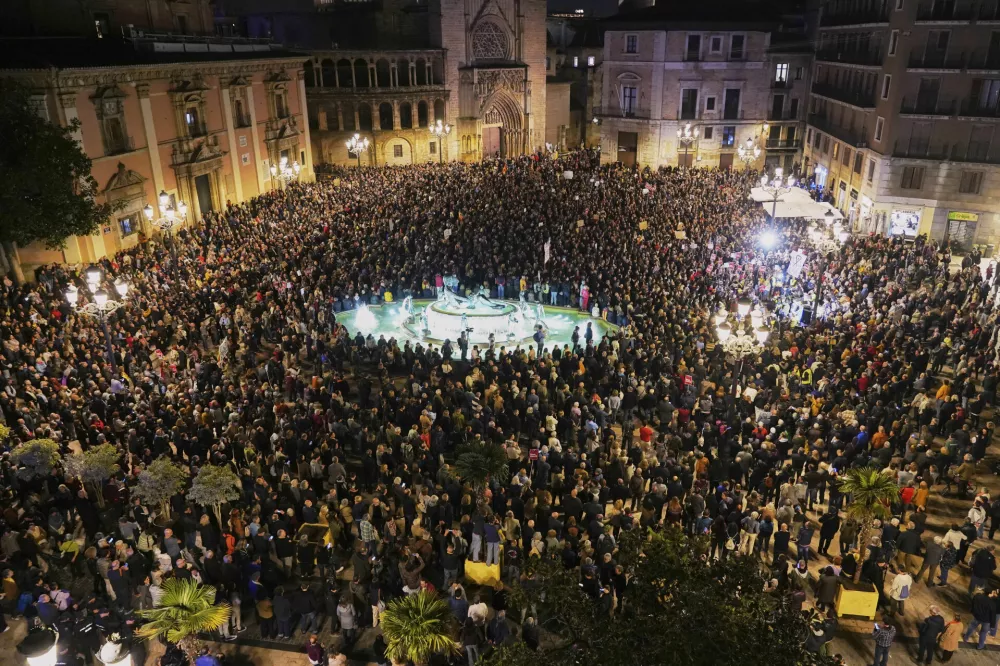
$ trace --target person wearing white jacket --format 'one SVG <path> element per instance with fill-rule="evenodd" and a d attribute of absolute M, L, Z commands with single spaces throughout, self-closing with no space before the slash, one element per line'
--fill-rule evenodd
<path fill-rule="evenodd" d="M 904 614 L 905 601 L 909 597 L 913 584 L 913 577 L 903 568 L 893 580 L 890 591 L 891 607 L 891 612 L 893 615 L 897 614 L 901 616 Z"/>

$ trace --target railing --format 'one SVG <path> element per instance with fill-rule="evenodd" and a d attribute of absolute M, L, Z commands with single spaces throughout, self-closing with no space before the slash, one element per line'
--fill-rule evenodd
<path fill-rule="evenodd" d="M 1000 118 L 1000 105 L 994 106 L 990 106 L 970 101 L 962 102 L 958 115 L 969 117 L 988 118 Z"/>
<path fill-rule="evenodd" d="M 824 12 L 821 17 L 820 22 L 820 27 L 831 27 L 877 23 L 887 23 L 889 19 L 888 5 L 884 8 L 858 12 L 850 12 L 830 14 Z"/>
<path fill-rule="evenodd" d="M 957 110 L 957 100 L 950 100 L 946 101 L 936 100 L 925 100 L 908 98 L 904 98 L 901 103 L 900 110 L 900 114 L 907 115 L 923 115 L 946 116 L 956 115 Z"/>
<path fill-rule="evenodd" d="M 788 89 L 792 87 L 792 83 L 786 79 L 787 80 L 772 80 L 771 87 L 773 89 Z"/>
<path fill-rule="evenodd" d="M 798 110 L 794 113 L 789 111 L 775 112 L 773 109 L 769 111 L 767 119 L 771 121 L 785 121 L 798 120 Z"/>
<path fill-rule="evenodd" d="M 970 21 L 974 16 L 973 6 L 969 5 L 963 6 L 945 4 L 937 4 L 933 5 L 918 5 L 916 22 L 961 22 Z"/>
<path fill-rule="evenodd" d="M 617 103 L 613 103 L 602 108 L 598 107 L 596 115 L 606 118 L 626 118 L 633 119 L 637 118 L 644 119 L 651 119 L 651 110 L 650 106 L 636 105 L 629 110 L 623 111 Z"/>
<path fill-rule="evenodd" d="M 987 164 L 1000 164 L 1000 156 L 990 156 L 987 144 L 971 142 L 967 145 L 956 143 L 932 143 L 928 140 L 924 141 L 895 142 L 893 156 L 902 158 Z"/>
<path fill-rule="evenodd" d="M 911 52 L 908 64 L 908 68 L 913 69 L 963 69 L 966 65 L 966 53 L 947 56 L 943 54 L 920 54 Z"/>
<path fill-rule="evenodd" d="M 801 147 L 802 143 L 802 139 L 767 139 L 765 147 L 767 149 L 797 149 Z"/>
<path fill-rule="evenodd" d="M 984 52 L 974 52 L 967 57 L 966 68 L 970 70 L 1000 70 L 1000 53 Z"/>
<path fill-rule="evenodd" d="M 127 136 L 111 142 L 110 141 L 106 151 L 106 155 L 117 155 L 132 152 L 135 150 L 134 142 L 132 136 Z"/>
<path fill-rule="evenodd" d="M 880 66 L 883 61 L 883 54 L 880 50 L 870 51 L 866 50 L 844 51 L 833 49 L 824 49 L 816 53 L 816 60 L 820 61 L 867 66 Z"/>
<path fill-rule="evenodd" d="M 810 114 L 808 118 L 808 124 L 814 128 L 856 148 L 867 146 L 867 141 L 863 131 L 852 130 L 833 124 L 824 114 Z"/>
<path fill-rule="evenodd" d="M 863 108 L 874 108 L 875 104 L 875 96 L 874 91 L 868 92 L 857 90 L 848 89 L 830 84 L 817 82 L 812 85 L 812 92 L 818 95 Z"/>

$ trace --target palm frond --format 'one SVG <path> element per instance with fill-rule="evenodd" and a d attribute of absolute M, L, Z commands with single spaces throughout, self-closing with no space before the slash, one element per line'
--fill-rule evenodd
<path fill-rule="evenodd" d="M 189 636 L 218 629 L 230 618 L 231 609 L 228 604 L 215 605 L 216 591 L 214 587 L 200 584 L 193 580 L 183 580 L 173 579 L 165 582 L 163 586 L 164 593 L 156 607 L 138 612 L 148 622 L 136 632 L 140 637 L 148 639 L 161 637 L 175 643 Z"/>
<path fill-rule="evenodd" d="M 387 656 L 396 661 L 408 661 L 418 664 L 425 664 L 434 654 L 457 654 L 460 647 L 456 639 L 456 627 L 454 618 L 447 604 L 433 594 L 426 592 L 398 598 L 389 603 L 381 619 L 383 633 L 387 642 Z"/>
<path fill-rule="evenodd" d="M 509 463 L 506 452 L 502 446 L 483 441 L 476 441 L 463 446 L 459 449 L 454 468 L 457 475 L 461 480 L 477 488 L 485 487 L 491 479 L 506 477 Z"/>
<path fill-rule="evenodd" d="M 890 512 L 888 506 L 899 498 L 900 489 L 892 477 L 873 467 L 848 469 L 841 481 L 841 492 L 850 495 L 851 501 L 848 507 L 848 515 L 863 521 L 875 518 L 886 518 Z"/>

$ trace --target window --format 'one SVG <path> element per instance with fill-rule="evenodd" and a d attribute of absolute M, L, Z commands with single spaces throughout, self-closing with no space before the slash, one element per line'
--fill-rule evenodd
<path fill-rule="evenodd" d="M 720 37 L 716 36 L 711 38 L 710 47 L 711 53 L 716 54 L 721 53 L 722 43 L 722 38 Z"/>
<path fill-rule="evenodd" d="M 716 111 L 716 97 L 712 96 L 706 98 L 706 111 Z"/>
<path fill-rule="evenodd" d="M 849 167 L 851 163 L 852 151 L 849 147 L 845 145 L 843 149 L 842 158 L 841 164 L 845 167 Z"/>
<path fill-rule="evenodd" d="M 790 106 L 789 110 L 788 119 L 798 119 L 798 111 L 799 101 L 796 97 L 790 100 Z"/>
<path fill-rule="evenodd" d="M 869 184 L 873 183 L 874 174 L 875 168 L 875 160 L 869 160 L 868 167 L 867 180 Z"/>
<path fill-rule="evenodd" d="M 138 231 L 138 226 L 136 222 L 135 216 L 127 216 L 118 220 L 122 237 L 128 236 Z"/>
<path fill-rule="evenodd" d="M 400 144 L 394 144 L 393 147 L 393 154 L 394 158 L 403 158 L 403 146 Z"/>
<path fill-rule="evenodd" d="M 942 31 L 938 33 L 937 42 L 937 49 L 941 51 L 946 51 L 948 47 L 950 33 L 947 31 Z"/>
<path fill-rule="evenodd" d="M 979 171 L 962 171 L 961 176 L 960 188 L 959 189 L 960 193 L 973 194 L 979 194 L 982 182 L 983 172 Z"/>
<path fill-rule="evenodd" d="M 574 56 L 573 59 L 573 66 L 574 68 L 579 67 L 579 58 L 578 56 Z"/>
<path fill-rule="evenodd" d="M 596 59 L 595 56 L 588 56 L 587 59 L 587 63 L 588 67 L 594 67 L 596 63 Z"/>
<path fill-rule="evenodd" d="M 895 56 L 898 45 L 899 30 L 893 30 L 891 33 L 888 50 L 888 56 Z"/>
<path fill-rule="evenodd" d="M 907 166 L 903 168 L 901 184 L 901 189 L 908 189 L 917 190 L 921 189 L 924 172 L 924 168 L 915 166 Z"/>
<path fill-rule="evenodd" d="M 814 149 L 820 149 L 823 135 L 819 132 L 815 133 L 813 144 Z"/>
<path fill-rule="evenodd" d="M 284 94 L 279 92 L 280 93 L 275 93 L 275 110 L 278 118 L 288 118 L 288 111 L 285 99 Z"/>
<path fill-rule="evenodd" d="M 637 98 L 637 88 L 634 86 L 622 86 L 622 111 L 626 114 L 634 114 L 636 110 L 637 106 L 636 102 Z"/>
<path fill-rule="evenodd" d="M 626 42 L 625 45 L 625 52 L 632 54 L 638 53 L 637 40 L 637 35 L 631 34 L 625 37 Z"/>
<path fill-rule="evenodd" d="M 787 63 L 778 63 L 776 66 L 775 81 L 779 83 L 783 83 L 787 82 L 788 78 L 789 66 Z"/>
<path fill-rule="evenodd" d="M 705 127 L 703 130 L 703 138 L 706 140 L 710 140 L 714 138 L 714 127 Z"/>
<path fill-rule="evenodd" d="M 833 160 L 837 160 L 839 156 L 839 150 L 840 144 L 834 140 L 833 145 L 833 149 L 832 156 Z"/>
<path fill-rule="evenodd" d="M 980 82 L 978 93 L 978 105 L 981 110 L 992 110 L 1000 107 L 1000 80 L 991 80 L 987 79 Z M 976 91 L 974 82 L 974 95 Z"/>
<path fill-rule="evenodd" d="M 800 66 L 795 68 L 795 80 L 800 80 L 803 78 L 804 68 Z"/>
<path fill-rule="evenodd" d="M 433 155 L 437 154 L 437 143 L 433 141 L 429 143 L 429 152 L 432 156 Z"/>
<path fill-rule="evenodd" d="M 687 44 L 685 60 L 692 61 L 700 60 L 701 40 L 701 35 L 687 35 Z"/>
<path fill-rule="evenodd" d="M 884 126 L 884 118 L 878 117 L 876 121 L 874 136 L 874 142 L 881 142 Z"/>
<path fill-rule="evenodd" d="M 697 115 L 697 111 L 698 89 L 682 89 L 681 110 L 680 118 L 684 120 L 689 120 L 696 119 Z"/>
<path fill-rule="evenodd" d="M 811 128 L 807 128 L 807 132 L 806 143 L 807 145 L 811 142 L 812 138 L 812 130 Z"/>
<path fill-rule="evenodd" d="M 189 107 L 185 113 L 185 121 L 186 127 L 190 136 L 200 136 L 203 134 L 199 117 L 199 113 L 197 107 Z"/>
<path fill-rule="evenodd" d="M 891 82 L 891 75 L 886 74 L 884 77 L 882 87 L 881 98 L 886 101 L 889 97 Z"/>
<path fill-rule="evenodd" d="M 730 147 L 735 144 L 735 136 L 736 130 L 735 126 L 723 126 L 722 142 L 722 146 Z"/>
<path fill-rule="evenodd" d="M 725 89 L 724 107 L 723 111 L 724 115 L 724 119 L 739 119 L 740 103 L 740 89 Z"/>
<path fill-rule="evenodd" d="M 742 60 L 744 57 L 744 53 L 745 35 L 734 35 L 731 37 L 730 60 Z"/>
<path fill-rule="evenodd" d="M 177 15 L 176 18 L 177 28 L 178 32 L 182 35 L 187 35 L 187 17 L 184 15 Z"/>
<path fill-rule="evenodd" d="M 104 12 L 93 13 L 93 17 L 95 28 L 96 36 L 99 40 L 109 34 L 110 28 L 110 15 Z"/>
<path fill-rule="evenodd" d="M 823 135 L 823 142 L 822 149 L 824 153 L 829 154 L 830 150 L 830 142 L 829 137 Z"/>
<path fill-rule="evenodd" d="M 863 156 L 861 152 L 857 152 L 855 156 L 854 167 L 853 172 L 859 175 L 862 173 L 863 161 Z"/>
<path fill-rule="evenodd" d="M 896 0 L 895 9 L 897 11 L 901 11 L 903 8 L 904 4 L 904 0 Z"/>

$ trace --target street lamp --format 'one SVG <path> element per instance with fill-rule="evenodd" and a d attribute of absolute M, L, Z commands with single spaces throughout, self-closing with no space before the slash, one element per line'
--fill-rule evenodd
<path fill-rule="evenodd" d="M 842 245 L 850 235 L 842 227 L 838 221 L 834 221 L 836 216 L 832 211 L 828 210 L 823 219 L 831 233 L 827 235 L 818 225 L 811 228 L 808 233 L 809 239 L 813 247 L 820 255 L 819 269 L 817 274 L 813 310 L 813 320 L 819 319 L 819 309 L 821 304 L 824 281 L 829 262 L 834 255 L 839 252 Z"/>
<path fill-rule="evenodd" d="M 780 167 L 775 167 L 773 176 L 769 178 L 766 174 L 761 177 L 760 184 L 761 189 L 770 196 L 772 203 L 772 219 L 776 218 L 776 205 L 782 195 L 789 193 L 796 182 L 794 176 L 790 175 L 786 178 L 783 178 L 783 169 Z"/>
<path fill-rule="evenodd" d="M 750 164 L 757 161 L 761 154 L 761 150 L 756 140 L 748 136 L 745 143 L 739 145 L 737 149 L 738 158 L 743 162 L 746 169 L 750 169 Z"/>
<path fill-rule="evenodd" d="M 688 122 L 684 127 L 677 130 L 678 143 L 683 147 L 684 161 L 685 168 L 688 168 L 688 154 L 691 146 L 699 137 L 699 128 L 693 126 Z"/>
<path fill-rule="evenodd" d="M 346 143 L 349 153 L 354 153 L 357 158 L 359 169 L 361 166 L 361 154 L 368 150 L 370 143 L 368 137 L 362 138 L 359 134 L 355 133 Z"/>
<path fill-rule="evenodd" d="M 52 629 L 43 627 L 38 624 L 29 629 L 28 633 L 16 649 L 25 657 L 29 666 L 55 666 L 57 662 L 58 650 L 57 651 L 58 633 Z"/>
<path fill-rule="evenodd" d="M 132 666 L 132 659 L 127 646 L 122 642 L 120 634 L 114 633 L 109 636 L 108 640 L 101 648 L 96 655 L 97 660 L 105 666 Z"/>
<path fill-rule="evenodd" d="M 715 314 L 714 319 L 719 344 L 727 355 L 739 360 L 739 366 L 733 380 L 733 394 L 736 394 L 737 385 L 742 373 L 744 362 L 747 357 L 762 350 L 770 334 L 770 330 L 766 325 L 770 315 L 758 305 L 754 306 L 748 297 L 743 296 L 737 303 L 737 309 L 735 313 L 728 312 L 723 305 Z"/>
<path fill-rule="evenodd" d="M 437 138 L 439 159 L 439 163 L 443 163 L 443 151 L 445 142 L 452 129 L 452 127 L 448 124 L 443 124 L 439 118 L 435 123 L 430 126 L 429 130 L 431 134 Z"/>
<path fill-rule="evenodd" d="M 297 161 L 293 161 L 290 167 L 288 164 L 288 157 L 281 156 L 279 166 L 271 165 L 270 170 L 272 177 L 278 179 L 285 187 L 291 180 L 299 178 L 301 167 Z"/>
<path fill-rule="evenodd" d="M 69 285 L 64 294 L 67 301 L 74 311 L 98 319 L 101 324 L 105 339 L 107 357 L 114 371 L 117 372 L 117 364 L 114 356 L 110 332 L 107 321 L 113 313 L 125 305 L 125 299 L 129 291 L 130 285 L 122 279 L 118 279 L 114 284 L 115 289 L 121 300 L 115 300 L 109 297 L 109 293 L 101 287 L 102 277 L 102 271 L 96 267 L 92 267 L 85 272 L 87 283 L 87 287 L 91 294 L 91 302 L 79 306 L 79 289 L 74 285 Z"/>
<path fill-rule="evenodd" d="M 161 191 L 158 198 L 159 217 L 155 217 L 155 212 L 152 206 L 148 204 L 143 208 L 143 212 L 152 225 L 160 230 L 170 239 L 172 230 L 183 223 L 186 218 L 187 212 L 187 206 L 183 201 L 179 201 L 176 208 L 171 204 L 170 197 L 165 191 Z M 171 249 L 174 245 L 171 241 Z"/>

